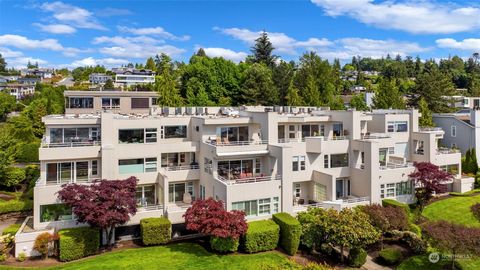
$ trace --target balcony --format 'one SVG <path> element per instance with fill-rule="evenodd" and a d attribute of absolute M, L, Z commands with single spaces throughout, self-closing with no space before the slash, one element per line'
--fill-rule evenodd
<path fill-rule="evenodd" d="M 257 140 L 247 141 L 240 141 L 220 142 L 213 140 L 204 142 L 214 151 L 216 155 L 220 157 L 244 155 L 261 154 L 269 154 L 268 147 L 268 141 L 261 140 L 255 141 Z"/>
<path fill-rule="evenodd" d="M 152 217 L 162 217 L 164 214 L 164 209 L 163 205 L 159 204 L 157 205 L 151 205 L 142 207 L 138 207 L 135 215 L 131 217 L 127 224 L 128 225 L 135 225 L 140 223 L 141 219 Z"/>
<path fill-rule="evenodd" d="M 42 148 L 53 148 L 72 147 L 77 147 L 96 146 L 101 146 L 101 141 L 99 140 L 95 140 L 97 141 L 89 141 L 75 142 L 55 143 L 51 143 L 43 142 L 41 145 Z"/>
<path fill-rule="evenodd" d="M 306 137 L 305 139 L 307 152 L 312 153 L 319 153 L 317 154 L 324 153 L 333 154 L 344 153 L 348 152 L 349 142 L 348 144 L 349 136 L 335 136 L 328 138 L 321 136 L 316 137 Z"/>
<path fill-rule="evenodd" d="M 461 152 L 456 149 L 442 148 L 438 148 L 435 153 L 434 158 L 433 162 L 432 160 L 431 162 L 438 166 L 446 165 L 451 164 L 456 164 L 460 163 L 461 159 Z"/>
<path fill-rule="evenodd" d="M 169 204 L 171 205 L 167 205 L 165 212 L 166 216 L 173 224 L 184 223 L 184 220 L 183 215 L 186 211 L 191 205 L 189 204 Z"/>
<path fill-rule="evenodd" d="M 160 173 L 170 181 L 181 181 L 194 180 L 198 180 L 200 177 L 199 165 L 198 164 L 195 164 L 191 165 L 175 166 L 165 167 L 161 168 L 163 169 Z"/>
<path fill-rule="evenodd" d="M 362 140 L 371 140 L 384 139 L 391 138 L 391 135 L 387 133 L 374 133 L 370 134 L 366 133 L 368 134 L 362 134 L 361 137 Z"/>
<path fill-rule="evenodd" d="M 67 154 L 69 159 L 74 159 L 95 158 L 100 157 L 101 145 L 101 141 L 83 141 L 81 142 L 75 142 L 55 143 L 43 142 L 39 150 L 39 159 L 43 161 L 48 160 L 54 160 L 65 159 Z"/>
<path fill-rule="evenodd" d="M 459 153 L 459 150 L 450 148 L 438 148 L 436 152 L 437 155 L 441 155 L 452 154 Z"/>
<path fill-rule="evenodd" d="M 282 179 L 281 175 L 267 176 L 251 177 L 232 179 L 227 179 L 219 175 L 216 179 L 221 182 L 228 186 L 231 185 L 243 184 L 252 183 L 257 183 L 270 181 L 275 180 L 280 180 Z"/>
<path fill-rule="evenodd" d="M 306 204 L 302 204 L 294 205 L 293 208 L 293 213 L 303 212 L 308 210 L 310 208 L 324 208 L 324 204 L 321 202 L 316 202 L 318 203 Z"/>
<path fill-rule="evenodd" d="M 394 163 L 388 163 L 385 165 L 380 165 L 380 170 L 387 170 L 396 169 L 407 168 L 411 167 L 412 168 L 414 167 L 413 163 L 409 162 L 405 163 L 400 163 L 402 164 Z"/>

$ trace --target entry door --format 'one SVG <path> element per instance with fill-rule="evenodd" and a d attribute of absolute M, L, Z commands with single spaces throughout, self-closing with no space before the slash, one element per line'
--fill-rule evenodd
<path fill-rule="evenodd" d="M 337 179 L 336 182 L 336 199 L 339 199 L 350 196 L 350 180 L 348 179 Z"/>
<path fill-rule="evenodd" d="M 185 183 L 180 183 L 176 184 L 169 184 L 169 202 L 182 202 L 183 200 L 183 196 L 185 192 Z"/>

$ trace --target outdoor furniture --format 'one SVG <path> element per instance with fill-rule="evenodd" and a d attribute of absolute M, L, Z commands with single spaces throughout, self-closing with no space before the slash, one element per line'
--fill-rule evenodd
<path fill-rule="evenodd" d="M 187 192 L 183 194 L 183 203 L 190 204 L 192 203 L 192 198 L 190 194 L 190 193 Z"/>

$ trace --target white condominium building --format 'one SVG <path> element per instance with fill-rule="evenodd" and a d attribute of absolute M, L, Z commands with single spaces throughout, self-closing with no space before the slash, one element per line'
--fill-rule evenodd
<path fill-rule="evenodd" d="M 155 83 L 155 74 L 152 70 L 144 69 L 140 70 L 131 68 L 117 68 L 112 70 L 112 72 L 115 73 L 115 84 L 125 86 L 130 86 L 140 84 Z"/>
<path fill-rule="evenodd" d="M 131 176 L 138 177 L 137 199 L 139 210 L 127 225 L 138 225 L 141 218 L 166 216 L 175 224 L 183 223 L 182 215 L 194 199 L 211 197 L 224 201 L 227 210 L 244 210 L 249 220 L 270 218 L 271 214 L 282 211 L 294 214 L 306 210 L 308 206 L 340 209 L 363 204 L 378 203 L 387 198 L 411 203 L 414 186 L 407 176 L 414 171 L 413 162 L 430 161 L 455 175 L 448 188 L 459 191 L 468 190 L 473 185 L 472 178 L 461 178 L 460 152 L 447 149 L 438 152 L 437 145 L 445 133 L 440 129 L 419 129 L 417 110 L 383 110 L 370 112 L 350 111 L 331 111 L 327 108 L 297 107 L 256 107 L 228 108 L 212 107 L 151 108 L 149 113 L 119 113 L 106 110 L 97 112 L 90 107 L 91 113 L 75 114 L 52 115 L 42 118 L 46 126 L 45 136 L 40 151 L 41 175 L 34 190 L 34 211 L 33 226 L 36 230 L 51 227 L 60 228 L 78 226 L 72 218 L 71 211 L 58 200 L 56 193 L 66 183 L 88 184 L 96 179 L 125 179 Z"/>

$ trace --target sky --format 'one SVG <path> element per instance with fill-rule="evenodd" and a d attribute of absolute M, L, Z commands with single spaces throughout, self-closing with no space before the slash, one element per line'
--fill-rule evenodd
<path fill-rule="evenodd" d="M 305 51 L 316 51 L 322 58 L 331 59 L 337 58 L 345 62 L 355 55 L 378 58 L 397 54 L 439 59 L 455 55 L 467 58 L 474 52 L 480 52 L 480 3 L 476 1 L 392 0 L 299 0 L 229 1 L 225 0 L 207 1 L 157 1 L 151 0 L 107 1 L 103 0 L 89 1 L 36 1 L 0 0 L 0 52 L 10 67 L 23 68 L 29 61 L 38 62 L 41 67 L 68 68 L 97 64 L 112 67 L 133 63 L 144 63 L 147 58 L 164 52 L 176 60 L 187 61 L 198 48 L 203 48 L 210 57 L 222 56 L 235 62 L 243 60 L 250 52 L 250 48 L 261 31 L 267 31 L 275 49 L 274 53 L 285 60 L 297 60 Z"/>

